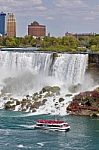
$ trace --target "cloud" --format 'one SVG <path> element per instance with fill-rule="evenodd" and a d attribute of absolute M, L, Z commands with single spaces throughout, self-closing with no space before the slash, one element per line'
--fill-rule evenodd
<path fill-rule="evenodd" d="M 85 17 L 84 20 L 89 21 L 91 21 L 95 19 L 94 17 L 88 16 L 90 17 Z"/>
<path fill-rule="evenodd" d="M 47 16 L 46 19 L 49 20 L 54 20 L 54 17 L 50 16 Z"/>
<path fill-rule="evenodd" d="M 57 31 L 57 35 L 61 29 L 63 30 L 66 26 L 72 26 L 70 27 L 73 32 L 75 28 L 76 29 L 78 30 L 78 28 L 82 30 L 83 26 L 83 24 L 97 22 L 97 26 L 99 23 L 99 4 L 98 0 L 0 0 L 0 11 L 7 13 L 11 12 L 14 13 L 17 19 L 17 23 L 20 29 L 20 33 L 24 29 L 23 26 L 26 27 L 27 24 L 32 20 L 36 20 L 39 22 L 41 22 L 48 25 L 49 23 L 49 28 L 55 31 L 56 29 Z M 60 30 L 59 31 L 56 27 L 58 24 L 60 28 Z M 54 30 L 53 28 L 54 25 Z M 86 25 L 85 28 L 86 30 Z M 82 25 L 82 28 L 81 27 Z M 89 29 L 89 26 L 88 27 Z M 95 26 L 94 27 L 95 29 Z"/>
<path fill-rule="evenodd" d="M 54 0 L 54 2 L 53 3 L 58 14 L 71 16 L 75 16 L 75 17 L 80 15 L 81 13 L 81 15 L 86 13 L 88 11 L 88 7 L 86 1 L 82 0 Z"/>
<path fill-rule="evenodd" d="M 47 8 L 43 6 L 38 6 L 35 8 L 41 11 L 45 11 Z"/>
<path fill-rule="evenodd" d="M 91 22 L 94 21 L 92 22 L 97 22 L 99 17 L 99 5 L 94 5 L 93 7 L 89 7 L 88 14 L 87 12 L 84 18 L 84 20 Z"/>
<path fill-rule="evenodd" d="M 68 8 L 75 7 L 83 6 L 84 4 L 82 0 L 56 0 L 56 2 L 55 2 L 57 7 L 63 8 L 64 7 Z"/>
<path fill-rule="evenodd" d="M 30 17 L 35 15 L 35 16 L 39 15 L 37 16 L 43 16 L 45 11 L 46 11 L 47 8 L 44 6 L 43 1 L 44 0 L 0 0 L 0 10 L 6 13 L 11 12 L 15 14 L 17 16 L 30 16 Z"/>
<path fill-rule="evenodd" d="M 77 23 L 85 21 L 91 22 L 97 20 L 99 16 L 99 2 L 98 5 L 95 1 L 94 4 L 94 6 L 92 2 L 89 1 L 91 0 L 54 0 L 53 3 L 55 8 L 54 9 L 55 14 L 56 12 L 56 16 L 62 16 L 59 18 L 65 22 L 66 19 L 71 22 L 79 22 Z"/>
<path fill-rule="evenodd" d="M 26 7 L 29 9 L 30 6 L 35 7 L 40 6 L 38 7 L 42 6 L 43 8 L 42 4 L 43 6 L 42 0 L 0 0 L 0 9 L 2 10 L 3 8 L 3 11 L 10 10 L 24 9 Z"/>
<path fill-rule="evenodd" d="M 6 5 L 7 4 L 9 4 L 9 6 L 13 4 L 15 4 L 20 5 L 20 4 L 24 6 L 24 4 L 26 4 L 27 2 L 27 4 L 40 5 L 42 4 L 42 0 L 0 0 L 0 3 L 2 3 Z"/>

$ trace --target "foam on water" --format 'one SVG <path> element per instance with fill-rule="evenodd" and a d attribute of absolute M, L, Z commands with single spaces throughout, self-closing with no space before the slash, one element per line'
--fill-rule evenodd
<path fill-rule="evenodd" d="M 26 146 L 22 144 L 20 144 L 16 146 L 17 148 L 22 149 L 31 149 L 31 146 Z"/>
<path fill-rule="evenodd" d="M 56 96 L 55 99 L 51 98 L 48 98 L 46 103 L 44 103 L 46 104 L 42 106 L 38 109 L 40 110 L 36 110 L 38 111 L 34 114 L 50 114 L 55 115 L 53 114 L 62 115 L 66 115 L 67 114 L 66 111 L 66 104 L 68 107 L 68 102 L 72 100 L 71 99 L 70 97 L 66 99 L 65 97 L 65 100 L 63 102 L 59 103 L 58 98 L 60 97 Z"/>
<path fill-rule="evenodd" d="M 21 148 L 25 147 L 21 144 L 20 144 L 16 147 Z"/>
<path fill-rule="evenodd" d="M 28 148 L 32 148 L 30 147 L 25 146 L 22 144 L 20 144 L 16 146 L 19 148 L 26 149 Z"/>
<path fill-rule="evenodd" d="M 44 143 L 37 143 L 37 145 L 39 145 L 41 147 L 45 146 L 44 145 Z"/>
<path fill-rule="evenodd" d="M 19 126 L 27 129 L 34 129 L 34 125 L 21 125 Z"/>

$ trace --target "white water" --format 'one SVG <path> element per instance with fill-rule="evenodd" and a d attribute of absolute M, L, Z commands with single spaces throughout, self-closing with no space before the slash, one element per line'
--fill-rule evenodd
<path fill-rule="evenodd" d="M 0 81 L 1 89 L 5 84 L 6 90 L 6 92 L 11 93 L 14 95 L 21 96 L 25 94 L 29 94 L 42 89 L 41 88 L 48 85 L 52 86 L 56 85 L 60 87 L 61 87 L 61 93 L 63 97 L 68 91 L 70 86 L 81 85 L 83 85 L 83 81 L 85 80 L 85 73 L 87 65 L 88 59 L 88 55 L 80 54 L 58 54 L 58 58 L 57 56 L 53 62 L 53 60 L 52 53 L 41 53 L 37 52 L 33 53 L 26 53 L 12 52 L 0 51 Z M 38 110 L 38 113 L 46 112 L 50 113 L 55 112 L 56 109 L 54 108 L 55 106 L 52 100 L 50 99 L 43 107 Z M 70 101 L 70 98 L 65 98 L 65 101 L 63 105 Z M 62 112 L 61 108 L 63 107 L 61 105 L 59 106 L 60 112 Z M 57 97 L 56 100 L 57 102 Z"/>
<path fill-rule="evenodd" d="M 84 77 L 85 72 L 87 65 L 88 57 L 87 55 L 79 54 L 59 54 L 58 60 L 57 58 L 53 67 L 53 71 L 52 73 L 55 77 L 56 78 L 68 87 L 68 86 L 73 85 L 75 85 L 82 84 Z"/>

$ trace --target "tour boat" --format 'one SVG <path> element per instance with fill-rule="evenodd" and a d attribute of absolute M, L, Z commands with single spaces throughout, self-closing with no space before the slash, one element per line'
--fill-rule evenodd
<path fill-rule="evenodd" d="M 67 131 L 71 128 L 70 127 L 67 122 L 66 124 L 64 121 L 58 120 L 37 120 L 35 126 L 34 124 L 34 129 L 39 129 L 52 130 L 63 131 Z"/>

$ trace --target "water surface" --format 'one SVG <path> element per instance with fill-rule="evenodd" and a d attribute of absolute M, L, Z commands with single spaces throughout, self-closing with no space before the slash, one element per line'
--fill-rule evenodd
<path fill-rule="evenodd" d="M 54 117 L 55 116 L 45 115 L 36 115 L 34 116 L 31 114 L 19 112 L 6 111 L 0 110 L 0 150 L 22 150 L 20 149 L 27 150 L 75 150 L 98 150 L 99 148 L 99 119 L 95 118 L 84 117 L 72 116 L 60 116 L 62 117 L 57 116 L 58 119 L 61 119 L 69 123 L 72 129 L 68 132 L 49 131 L 45 130 L 33 130 L 31 127 L 35 122 L 38 119 L 53 119 Z"/>

